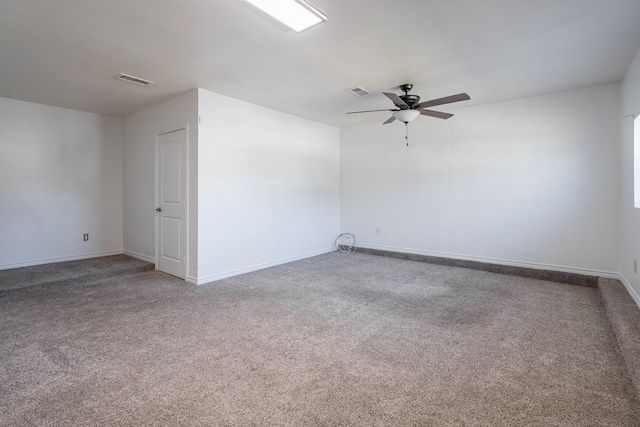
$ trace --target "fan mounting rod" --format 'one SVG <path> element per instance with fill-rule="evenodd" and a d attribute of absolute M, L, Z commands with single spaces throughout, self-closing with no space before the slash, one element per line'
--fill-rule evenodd
<path fill-rule="evenodd" d="M 419 103 L 421 97 L 417 95 L 409 95 L 408 92 L 413 88 L 413 84 L 403 84 L 398 87 L 405 93 L 399 96 L 411 110 L 415 104 Z M 401 106 L 402 109 L 406 109 L 404 108 Z"/>

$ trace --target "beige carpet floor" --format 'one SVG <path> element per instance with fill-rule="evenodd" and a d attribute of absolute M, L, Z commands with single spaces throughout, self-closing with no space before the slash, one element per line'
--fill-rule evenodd
<path fill-rule="evenodd" d="M 149 425 L 234 426 L 640 426 L 640 404 L 626 370 L 597 289 L 357 253 L 349 255 L 329 254 L 196 287 L 154 271 L 101 281 L 91 285 L 62 288 L 0 299 L 0 426 L 144 426 Z"/>
<path fill-rule="evenodd" d="M 63 262 L 52 263 L 13 269 L 0 270 L 0 298 L 57 288 L 68 287 L 122 275 L 126 275 L 154 269 L 154 265 L 125 255 L 108 256 Z"/>

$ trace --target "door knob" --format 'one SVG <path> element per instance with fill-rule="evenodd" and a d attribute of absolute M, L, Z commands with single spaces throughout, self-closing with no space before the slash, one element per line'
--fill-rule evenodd
<path fill-rule="evenodd" d="M 161 207 L 157 207 L 155 210 L 157 211 L 155 212 L 161 212 L 162 211 Z"/>

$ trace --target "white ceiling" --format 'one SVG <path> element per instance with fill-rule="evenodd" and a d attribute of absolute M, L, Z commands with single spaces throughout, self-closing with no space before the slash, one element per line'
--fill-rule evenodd
<path fill-rule="evenodd" d="M 110 115 L 124 116 L 198 87 L 334 126 L 386 120 L 388 112 L 346 115 L 347 111 L 393 107 L 380 92 L 397 90 L 399 83 L 411 82 L 422 101 L 467 91 L 472 99 L 457 106 L 482 104 L 621 80 L 640 43 L 640 0 L 406 0 L 384 1 L 356 0 L 310 0 L 329 17 L 327 22 L 298 34 L 268 17 L 243 0 L 0 0 L 0 96 Z M 156 81 L 146 88 L 122 82 L 112 78 L 121 72 Z M 344 90 L 360 85 L 373 93 L 362 98 L 348 93 Z M 439 109 L 455 110 L 454 104 Z"/>

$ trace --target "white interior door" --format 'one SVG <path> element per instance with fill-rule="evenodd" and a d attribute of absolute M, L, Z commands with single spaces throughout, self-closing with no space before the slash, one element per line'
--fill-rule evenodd
<path fill-rule="evenodd" d="M 186 130 L 182 129 L 158 136 L 157 151 L 157 199 L 156 268 L 161 271 L 185 279 L 186 225 Z"/>

